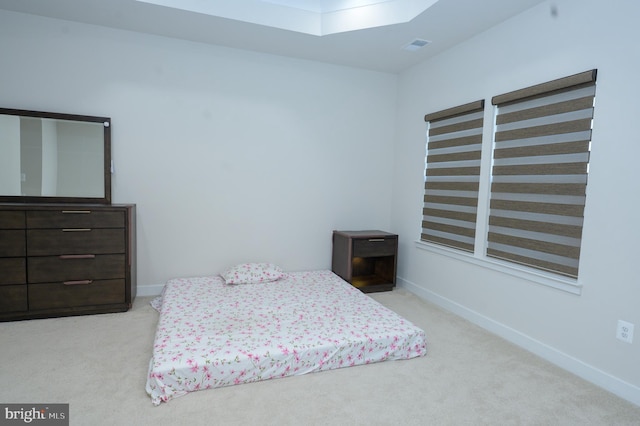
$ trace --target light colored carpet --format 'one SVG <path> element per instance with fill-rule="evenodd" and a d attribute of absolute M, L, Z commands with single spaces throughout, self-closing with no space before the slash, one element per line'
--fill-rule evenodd
<path fill-rule="evenodd" d="M 373 294 L 374 298 L 424 329 L 428 338 L 427 357 L 403 361 L 394 361 L 192 393 L 154 408 L 144 390 L 158 314 L 149 304 L 150 298 L 138 298 L 132 310 L 126 313 L 0 323 L 0 403 L 70 403 L 70 425 L 433 425 L 640 425 L 640 408 L 609 393 L 401 289 L 392 292 Z"/>

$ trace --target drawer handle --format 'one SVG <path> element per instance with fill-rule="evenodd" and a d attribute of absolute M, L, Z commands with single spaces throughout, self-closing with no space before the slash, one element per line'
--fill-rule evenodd
<path fill-rule="evenodd" d="M 64 228 L 63 227 L 62 232 L 87 232 L 92 230 L 89 228 Z"/>
<path fill-rule="evenodd" d="M 95 258 L 95 255 L 93 254 L 84 254 L 80 255 L 60 255 L 59 258 L 62 259 L 91 259 Z"/>
<path fill-rule="evenodd" d="M 386 240 L 383 238 L 372 238 L 367 240 L 370 242 L 383 242 Z"/>
<path fill-rule="evenodd" d="M 63 284 L 67 286 L 76 285 L 87 285 L 92 283 L 92 280 L 77 280 L 73 281 L 64 281 Z"/>
<path fill-rule="evenodd" d="M 92 212 L 89 210 L 63 210 L 62 213 L 65 214 L 89 214 Z"/>

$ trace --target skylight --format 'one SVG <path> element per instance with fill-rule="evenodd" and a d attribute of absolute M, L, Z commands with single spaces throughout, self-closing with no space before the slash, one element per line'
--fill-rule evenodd
<path fill-rule="evenodd" d="M 141 2 L 215 16 L 319 36 L 409 22 L 439 0 L 136 0 Z"/>
<path fill-rule="evenodd" d="M 261 0 L 264 2 L 300 9 L 321 14 L 334 12 L 358 7 L 369 6 L 380 3 L 388 2 L 394 0 Z"/>

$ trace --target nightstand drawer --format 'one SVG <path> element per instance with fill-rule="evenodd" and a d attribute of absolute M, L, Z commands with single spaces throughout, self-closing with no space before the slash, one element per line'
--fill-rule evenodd
<path fill-rule="evenodd" d="M 114 254 L 112 255 L 74 255 L 31 257 L 28 260 L 28 271 L 29 283 L 37 283 L 57 281 L 84 280 L 109 279 L 125 278 L 126 260 L 124 254 Z"/>
<path fill-rule="evenodd" d="M 395 255 L 397 244 L 397 238 L 378 238 L 356 239 L 353 240 L 353 257 L 365 257 L 382 256 Z"/>
<path fill-rule="evenodd" d="M 71 229 L 39 230 L 27 230 L 27 256 L 34 256 L 61 255 L 82 254 L 99 254 L 124 253 L 126 245 L 125 229 L 99 229 L 69 228 Z"/>
<path fill-rule="evenodd" d="M 52 211 L 28 211 L 26 218 L 27 227 L 30 229 L 57 228 L 121 228 L 125 226 L 125 216 L 124 212 L 118 211 L 97 211 L 69 208 L 68 210 Z"/>
<path fill-rule="evenodd" d="M 119 280 L 101 280 L 84 282 L 56 283 L 29 284 L 29 310 L 40 310 L 62 308 L 84 307 L 94 305 L 116 304 L 125 302 L 125 279 Z"/>
<path fill-rule="evenodd" d="M 19 258 L 0 258 L 0 285 L 13 284 L 26 284 L 26 259 L 23 257 Z"/>

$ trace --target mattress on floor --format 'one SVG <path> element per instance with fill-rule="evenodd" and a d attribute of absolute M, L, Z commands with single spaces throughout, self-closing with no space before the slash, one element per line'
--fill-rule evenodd
<path fill-rule="evenodd" d="M 265 283 L 230 285 L 218 276 L 171 279 L 164 287 L 159 309 L 160 313 L 148 375 L 146 389 L 155 406 L 194 391 L 384 361 L 406 359 L 426 355 L 426 341 L 424 331 L 355 288 L 330 271 L 290 272 L 278 281 Z"/>

